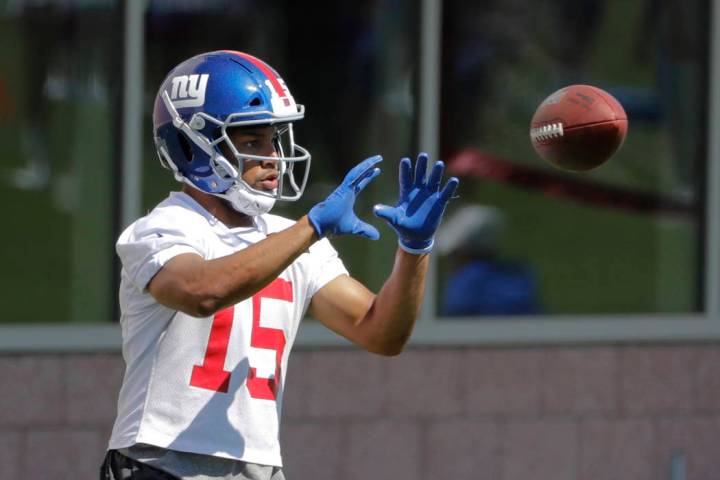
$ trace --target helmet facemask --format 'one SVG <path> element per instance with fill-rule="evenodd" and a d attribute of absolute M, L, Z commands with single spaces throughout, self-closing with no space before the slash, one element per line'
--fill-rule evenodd
<path fill-rule="evenodd" d="M 276 200 L 295 201 L 301 197 L 306 185 L 309 176 L 310 156 L 308 151 L 294 142 L 293 123 L 265 124 L 254 124 L 263 127 L 269 125 L 276 128 L 272 141 L 276 156 L 255 155 L 240 151 L 231 139 L 228 133 L 229 128 L 241 128 L 251 126 L 243 123 L 234 123 L 226 122 L 221 128 L 219 138 L 215 140 L 214 144 L 221 143 L 226 147 L 222 152 L 231 152 L 233 163 L 237 170 L 234 180 L 244 184 L 248 191 L 258 195 L 272 198 Z M 246 183 L 242 176 L 245 171 L 247 161 L 271 161 L 277 164 L 278 178 L 278 187 L 270 191 L 257 189 Z"/>
<path fill-rule="evenodd" d="M 210 180 L 208 193 L 227 200 L 236 211 L 253 216 L 266 213 L 273 207 L 276 200 L 295 201 L 301 197 L 308 179 L 311 156 L 308 151 L 295 143 L 291 120 L 303 118 L 304 108 L 298 104 L 298 115 L 280 116 L 270 112 L 233 113 L 222 121 L 203 112 L 196 112 L 187 123 L 180 116 L 165 91 L 163 100 L 176 128 L 198 147 L 203 154 L 208 156 L 209 164 L 216 180 Z M 276 156 L 265 156 L 248 154 L 239 151 L 228 135 L 228 128 L 278 125 L 276 134 L 273 140 Z M 242 177 L 248 160 L 277 162 L 278 176 L 278 187 L 270 191 L 255 188 L 247 183 Z M 214 129 L 220 133 L 212 140 L 202 133 Z M 246 118 L 263 113 L 271 118 L 259 120 Z M 184 182 L 198 189 L 194 183 L 181 176 Z M 225 159 L 227 151 L 235 158 Z M 222 144 L 225 148 L 225 154 L 221 149 Z M 167 155 L 165 163 L 171 159 Z"/>

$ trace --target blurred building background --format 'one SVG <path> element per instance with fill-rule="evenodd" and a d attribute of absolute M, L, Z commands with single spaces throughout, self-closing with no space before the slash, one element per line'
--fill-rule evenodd
<path fill-rule="evenodd" d="M 389 360 L 356 350 L 308 318 L 301 330 L 288 375 L 283 436 L 288 479 L 487 479 L 498 480 L 633 479 L 706 480 L 720 477 L 720 275 L 720 111 L 720 6 L 716 0 L 558 0 L 540 3 L 526 0 L 360 0 L 351 3 L 233 0 L 0 0 L 0 199 L 4 212 L 0 237 L 0 385 L 0 478 L 95 479 L 109 434 L 122 373 L 116 294 L 119 270 L 113 242 L 122 229 L 178 186 L 157 160 L 152 141 L 151 107 L 158 85 L 171 67 L 193 54 L 216 49 L 243 50 L 264 59 L 279 71 L 308 116 L 296 126 L 296 138 L 313 153 L 311 181 L 302 201 L 276 209 L 283 215 L 298 216 L 325 197 L 351 165 L 378 152 L 385 157 L 384 172 L 359 199 L 358 214 L 370 219 L 372 204 L 396 200 L 396 160 L 423 150 L 443 159 L 461 179 L 460 196 L 449 208 L 448 217 L 479 206 L 497 212 L 503 224 L 501 241 L 479 230 L 468 237 L 475 248 L 493 241 L 493 257 L 512 260 L 512 269 L 532 279 L 533 308 L 450 313 L 442 308 L 460 261 L 458 249 L 440 248 L 434 257 L 423 314 L 406 354 Z M 574 83 L 594 84 L 618 97 L 629 115 L 629 135 L 620 152 L 599 170 L 578 176 L 555 170 L 536 156 L 529 141 L 528 124 L 537 105 L 555 89 Z M 372 219 L 383 230 L 378 243 L 349 237 L 334 241 L 352 274 L 377 290 L 393 262 L 395 235 Z M 466 295 L 511 298 L 512 284 L 473 275 Z M 453 240 L 469 233 L 448 221 L 442 234 Z"/>

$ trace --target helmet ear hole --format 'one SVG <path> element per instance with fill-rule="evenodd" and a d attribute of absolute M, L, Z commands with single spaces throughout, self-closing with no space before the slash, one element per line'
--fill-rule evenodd
<path fill-rule="evenodd" d="M 178 132 L 178 141 L 180 145 L 182 151 L 188 163 L 192 163 L 194 156 L 193 150 L 188 140 L 182 132 Z"/>
<path fill-rule="evenodd" d="M 247 104 L 252 107 L 259 106 L 262 104 L 262 100 L 261 99 L 259 96 L 255 96 L 250 100 L 251 101 Z"/>

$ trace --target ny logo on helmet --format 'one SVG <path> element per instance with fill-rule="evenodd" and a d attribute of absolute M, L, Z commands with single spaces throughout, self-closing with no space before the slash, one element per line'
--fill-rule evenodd
<path fill-rule="evenodd" d="M 209 77 L 209 74 L 194 74 L 192 75 L 183 75 L 172 78 L 172 89 L 170 95 L 173 105 L 177 108 L 202 106 L 205 101 L 205 97 L 206 89 Z"/>

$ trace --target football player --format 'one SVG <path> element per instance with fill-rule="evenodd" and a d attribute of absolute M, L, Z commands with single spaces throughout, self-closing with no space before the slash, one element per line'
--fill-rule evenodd
<path fill-rule="evenodd" d="M 436 162 L 427 174 L 427 156 L 421 153 L 413 170 L 410 159 L 400 161 L 400 196 L 396 206 L 377 205 L 373 211 L 396 231 L 400 242 L 392 271 L 377 296 L 349 275 L 327 238 L 353 234 L 377 240 L 379 232 L 352 212 L 356 197 L 380 172 L 378 155 L 356 165 L 332 193 L 296 222 L 268 213 L 277 201 L 292 201 L 301 197 L 309 175 L 310 153 L 295 142 L 292 123 L 304 117 L 304 107 L 296 103 L 282 79 L 265 62 L 239 51 L 218 51 L 198 55 L 179 64 L 164 80 L 155 99 L 153 118 L 155 141 L 161 163 L 184 185 L 120 234 L 116 249 L 122 262 L 120 297 L 123 350 L 126 370 L 119 397 L 118 411 L 101 476 L 107 479 L 186 478 L 283 479 L 278 433 L 286 367 L 298 327 L 307 310 L 328 328 L 367 350 L 382 355 L 397 355 L 407 342 L 421 304 L 428 261 L 436 229 L 459 180 L 452 178 L 441 188 L 443 162 Z"/>

